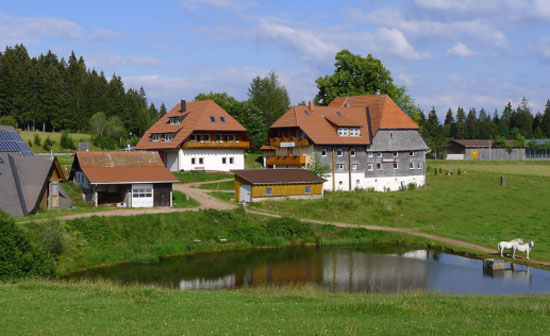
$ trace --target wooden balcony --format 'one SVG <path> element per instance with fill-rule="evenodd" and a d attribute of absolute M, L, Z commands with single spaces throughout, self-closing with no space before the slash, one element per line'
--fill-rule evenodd
<path fill-rule="evenodd" d="M 298 166 L 305 165 L 306 163 L 306 157 L 305 155 L 302 155 L 298 156 L 270 156 L 266 157 L 266 164 L 271 166 L 272 165 L 294 166 Z"/>
<path fill-rule="evenodd" d="M 291 137 L 289 138 L 270 138 L 269 141 L 270 146 L 279 148 L 282 147 L 288 147 L 293 148 L 306 147 L 310 145 L 310 143 L 307 138 L 297 137 Z M 281 147 L 281 143 L 283 144 Z"/>
<path fill-rule="evenodd" d="M 250 149 L 250 141 L 240 141 L 235 141 L 185 141 L 182 147 L 185 149 L 209 149 L 207 148 L 216 149 L 230 148 L 245 149 Z"/>

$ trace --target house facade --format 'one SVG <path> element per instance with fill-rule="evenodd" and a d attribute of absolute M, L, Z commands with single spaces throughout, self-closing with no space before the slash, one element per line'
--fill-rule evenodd
<path fill-rule="evenodd" d="M 418 127 L 387 95 L 361 96 L 337 98 L 327 106 L 315 106 L 312 102 L 306 106 L 294 106 L 271 126 L 268 142 L 264 148 L 266 166 L 271 168 L 292 167 L 308 168 L 317 165 L 329 167 L 329 171 L 325 177 L 324 190 L 339 190 L 370 189 L 378 191 L 391 191 L 405 188 L 412 184 L 420 187 L 425 185 L 425 153 L 429 148 L 419 132 Z"/>
<path fill-rule="evenodd" d="M 100 205 L 123 207 L 147 207 L 172 206 L 172 184 L 180 181 L 168 171 L 157 152 L 137 151 L 139 152 L 77 152 L 68 178 L 81 187 L 83 191 L 83 198 L 88 202 L 92 202 L 96 207 Z"/>
<path fill-rule="evenodd" d="M 197 170 L 216 171 L 228 171 L 234 169 L 244 169 L 244 150 L 251 148 L 251 141 L 245 128 L 212 100 L 189 102 L 182 100 L 148 130 L 140 140 L 135 149 L 139 150 L 158 151 L 166 167 L 171 171 L 193 171 Z"/>

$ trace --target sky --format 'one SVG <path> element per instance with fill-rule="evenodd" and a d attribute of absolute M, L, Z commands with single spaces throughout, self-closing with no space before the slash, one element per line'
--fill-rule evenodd
<path fill-rule="evenodd" d="M 75 1 L 11 1 L 0 0 L 0 47 L 23 42 L 32 57 L 51 50 L 59 56 L 67 58 L 71 51 L 84 57 L 87 66 L 102 70 L 109 78 L 114 72 L 122 78 L 127 88 L 143 86 L 150 102 L 160 105 L 163 101 L 169 109 L 182 98 L 192 99 L 200 92 L 226 92 L 239 100 L 247 98 L 247 90 L 253 78 L 274 71 L 288 91 L 293 104 L 312 100 L 318 91 L 314 79 L 334 72 L 334 55 L 343 48 L 363 56 L 370 53 L 381 61 L 391 72 L 396 84 L 406 86 L 409 93 L 426 113 L 434 106 L 441 118 L 450 107 L 455 111 L 458 105 L 500 112 L 509 100 L 516 107 L 522 97 L 527 97 L 534 113 L 543 110 L 550 93 L 548 82 L 550 71 L 550 0 L 424 0 L 382 1 L 375 0 L 337 1 L 282 0 L 274 1 L 247 0 Z"/>

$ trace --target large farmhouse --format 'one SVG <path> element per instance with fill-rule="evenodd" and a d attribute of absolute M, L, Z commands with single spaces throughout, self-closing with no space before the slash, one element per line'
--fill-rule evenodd
<path fill-rule="evenodd" d="M 272 168 L 289 167 L 301 167 L 306 168 L 316 165 L 328 166 L 330 171 L 324 184 L 324 190 L 339 190 L 372 189 L 380 191 L 401 189 L 411 184 L 422 187 L 425 183 L 425 153 L 428 147 L 419 132 L 418 127 L 387 94 L 336 98 L 327 106 L 317 106 L 313 104 L 293 106 L 270 127 L 268 144 L 262 148 L 266 154 L 265 165 Z"/>
<path fill-rule="evenodd" d="M 172 183 L 179 182 L 164 166 L 157 152 L 78 152 L 73 163 L 69 178 L 82 188 L 85 200 L 89 202 L 93 202 L 95 206 L 102 205 L 110 205 L 122 207 L 141 207 L 172 206 Z"/>
<path fill-rule="evenodd" d="M 212 100 L 189 102 L 183 100 L 168 113 L 159 120 L 146 132 L 137 145 L 135 149 L 159 151 L 166 167 L 171 171 L 211 170 L 218 171 L 225 171 L 244 168 L 244 151 L 252 146 L 245 128 Z"/>

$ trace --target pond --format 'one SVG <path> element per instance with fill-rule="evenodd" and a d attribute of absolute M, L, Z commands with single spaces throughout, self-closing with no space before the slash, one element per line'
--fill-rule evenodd
<path fill-rule="evenodd" d="M 199 254 L 191 256 L 165 258 L 155 264 L 122 264 L 106 268 L 88 270 L 71 275 L 70 279 L 96 279 L 101 278 L 124 284 L 136 283 L 185 290 L 230 289 L 263 285 L 290 285 L 311 284 L 321 286 L 333 292 L 354 292 L 393 293 L 410 290 L 424 290 L 443 293 L 492 295 L 542 293 L 550 293 L 550 271 L 509 263 L 505 270 L 493 271 L 484 270 L 482 260 L 425 250 L 398 250 L 394 248 L 376 249 L 361 247 L 301 247 L 269 250 L 254 250 Z"/>

